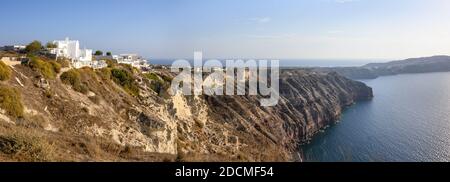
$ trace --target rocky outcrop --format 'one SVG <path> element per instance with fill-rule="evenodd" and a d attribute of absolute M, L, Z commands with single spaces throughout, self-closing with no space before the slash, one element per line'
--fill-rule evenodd
<path fill-rule="evenodd" d="M 301 144 L 308 141 L 317 132 L 338 120 L 344 108 L 362 99 L 371 99 L 373 90 L 360 82 L 353 81 L 334 73 L 322 73 L 300 69 L 283 70 L 280 74 L 280 90 L 281 98 L 278 105 L 271 107 L 262 107 L 259 103 L 261 96 L 186 96 L 180 95 L 170 96 L 152 91 L 152 81 L 144 77 L 138 72 L 134 73 L 140 89 L 138 96 L 131 96 L 118 85 L 104 77 L 101 70 L 81 69 L 82 81 L 90 90 L 87 94 L 76 92 L 69 86 L 62 83 L 59 79 L 45 80 L 28 67 L 17 65 L 12 76 L 20 80 L 21 85 L 14 78 L 0 84 L 19 89 L 22 96 L 22 101 L 26 111 L 24 118 L 14 119 L 0 113 L 0 137 L 12 138 L 3 131 L 27 131 L 22 133 L 32 135 L 38 133 L 40 138 L 54 147 L 55 158 L 46 158 L 46 160 L 77 161 L 155 161 L 170 160 L 205 161 L 295 161 Z M 154 70 L 155 74 L 166 77 L 170 76 L 169 70 Z M 3 154 L 0 149 L 0 159 L 14 160 Z M 35 83 L 46 83 L 44 87 Z"/>
<path fill-rule="evenodd" d="M 281 154 L 285 154 L 284 158 L 290 160 L 294 160 L 299 146 L 306 142 L 320 130 L 336 122 L 339 118 L 344 108 L 354 103 L 358 100 L 372 98 L 372 89 L 361 83 L 347 79 L 335 73 L 324 74 L 298 69 L 293 70 L 283 70 L 281 74 L 281 82 L 280 89 L 281 99 L 278 105 L 274 107 L 261 107 L 256 104 L 258 102 L 257 97 L 244 96 L 240 97 L 226 97 L 228 96 L 206 98 L 210 109 L 210 115 L 216 122 L 223 123 L 229 128 L 229 134 L 236 136 L 241 140 L 241 143 L 247 145 L 244 151 L 255 152 L 251 154 L 257 156 L 259 151 L 268 151 L 263 146 L 270 148 L 271 145 L 278 148 L 280 152 L 269 154 L 281 156 Z M 274 156 L 263 156 L 274 160 Z"/>

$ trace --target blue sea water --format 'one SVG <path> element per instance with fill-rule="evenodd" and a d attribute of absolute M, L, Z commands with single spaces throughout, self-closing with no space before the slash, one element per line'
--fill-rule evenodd
<path fill-rule="evenodd" d="M 379 62 L 383 60 L 334 60 L 316 59 L 318 60 L 310 59 L 280 59 L 280 66 L 283 67 L 340 67 L 357 66 L 361 66 L 365 64 L 375 62 Z M 173 61 L 177 60 L 175 59 L 148 59 L 151 64 L 167 65 L 171 65 Z M 225 67 L 225 60 L 227 59 L 219 59 Z M 186 59 L 190 61 L 192 65 L 192 59 Z M 249 59 L 244 59 L 242 60 L 246 61 Z M 207 59 L 202 60 L 205 62 Z M 237 59 L 233 59 L 231 60 L 235 60 Z"/>
<path fill-rule="evenodd" d="M 360 102 L 346 109 L 339 123 L 331 127 L 313 139 L 310 144 L 303 146 L 305 161 L 407 161 L 450 161 L 450 72 L 442 73 L 412 74 L 380 77 L 376 79 L 362 81 L 373 88 L 375 97 L 370 101 Z"/>

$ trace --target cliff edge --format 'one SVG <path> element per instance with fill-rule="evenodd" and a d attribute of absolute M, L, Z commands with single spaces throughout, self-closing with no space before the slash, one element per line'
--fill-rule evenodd
<path fill-rule="evenodd" d="M 33 58 L 29 63 L 8 66 L 10 75 L 0 82 L 0 89 L 8 91 L 0 93 L 0 160 L 5 161 L 292 161 L 297 159 L 300 145 L 308 140 L 321 129 L 337 121 L 344 108 L 362 99 L 371 99 L 373 90 L 360 82 L 350 80 L 335 73 L 321 73 L 300 69 L 281 70 L 280 90 L 281 100 L 276 107 L 260 107 L 258 96 L 197 96 L 167 95 L 166 90 L 173 76 L 167 69 L 155 69 L 148 73 L 143 73 L 126 65 L 112 64 L 107 68 L 96 70 L 85 68 L 74 70 L 64 67 L 63 62 L 47 60 L 43 58 Z"/>

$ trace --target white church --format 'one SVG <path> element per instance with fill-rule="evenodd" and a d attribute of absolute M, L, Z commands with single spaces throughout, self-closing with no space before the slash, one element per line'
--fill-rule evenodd
<path fill-rule="evenodd" d="M 56 45 L 56 48 L 51 48 L 49 49 L 51 54 L 55 54 L 57 58 L 63 57 L 66 58 L 70 59 L 72 64 L 72 67 L 76 68 L 89 67 L 96 69 L 102 68 L 107 66 L 107 64 L 103 61 L 93 61 L 92 57 L 92 53 L 93 53 L 92 49 L 80 49 L 80 45 L 78 40 L 69 40 L 69 38 L 64 39 L 66 40 L 56 40 L 52 43 Z"/>

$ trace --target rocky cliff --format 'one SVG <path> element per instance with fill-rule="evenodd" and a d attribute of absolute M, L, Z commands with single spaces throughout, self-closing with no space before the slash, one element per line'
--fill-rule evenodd
<path fill-rule="evenodd" d="M 0 87 L 15 90 L 21 97 L 16 96 L 23 106 L 23 113 L 19 115 L 12 115 L 9 107 L 2 107 L 0 114 L 0 160 L 13 161 L 194 161 L 290 161 L 298 159 L 299 145 L 305 142 L 321 129 L 337 121 L 343 109 L 361 99 L 368 99 L 372 97 L 372 89 L 361 83 L 347 79 L 334 73 L 320 73 L 299 69 L 285 70 L 281 71 L 280 102 L 276 107 L 259 107 L 259 96 L 198 96 L 166 95 L 164 89 L 172 75 L 166 70 L 154 69 L 150 75 L 131 69 L 133 82 L 139 89 L 135 95 L 131 86 L 120 77 L 119 81 L 111 78 L 115 68 L 111 68 L 99 70 L 79 69 L 81 89 L 61 80 L 61 73 L 68 70 L 64 68 L 53 78 L 48 78 L 32 66 L 20 65 L 11 66 L 11 78 L 0 82 Z M 10 96 L 0 95 L 0 102 L 4 102 Z"/>
<path fill-rule="evenodd" d="M 372 98 L 372 89 L 361 83 L 347 79 L 335 73 L 323 74 L 313 72 L 300 69 L 293 69 L 281 71 L 280 90 L 281 99 L 278 105 L 274 107 L 260 107 L 256 104 L 258 101 L 256 97 L 214 97 L 206 99 L 210 109 L 210 117 L 216 121 L 226 124 L 231 134 L 238 137 L 243 146 L 248 146 L 245 150 L 251 153 L 250 157 L 261 155 L 261 151 L 266 151 L 270 157 L 280 157 L 279 151 L 283 151 L 283 159 L 293 160 L 300 145 L 306 142 L 320 130 L 336 122 L 339 118 L 344 108 L 354 103 L 358 100 L 368 99 Z M 272 146 L 279 149 L 275 151 L 268 150 L 260 146 Z M 257 144 L 253 141 L 261 141 L 266 145 Z"/>

